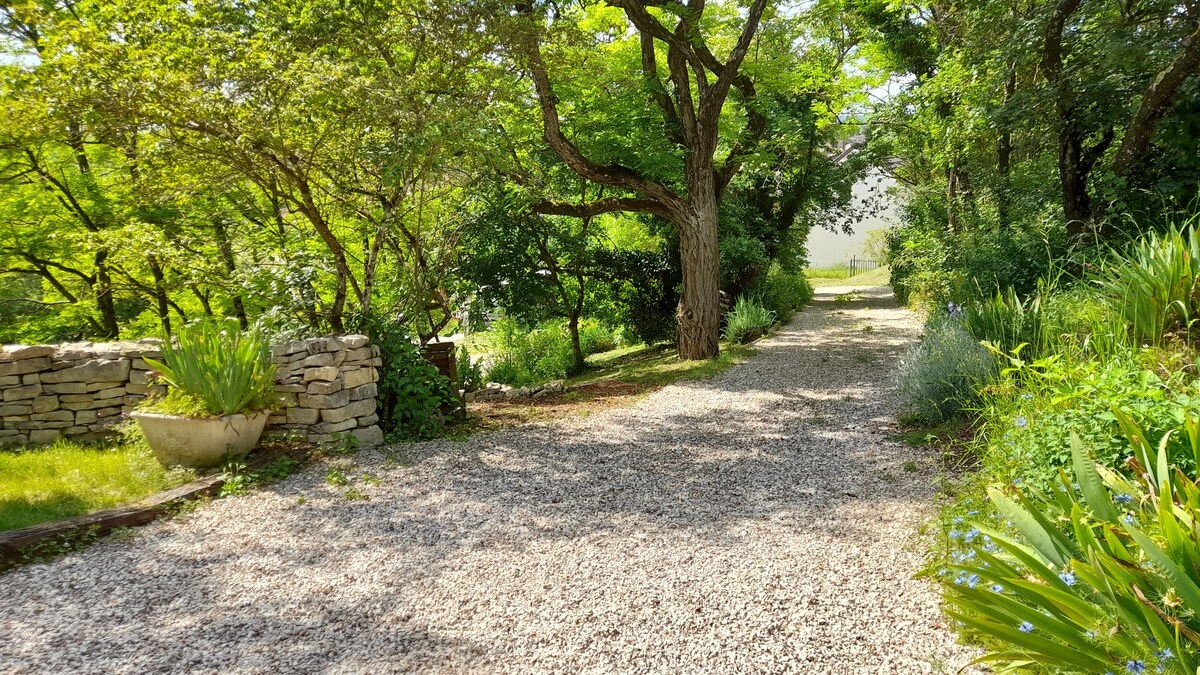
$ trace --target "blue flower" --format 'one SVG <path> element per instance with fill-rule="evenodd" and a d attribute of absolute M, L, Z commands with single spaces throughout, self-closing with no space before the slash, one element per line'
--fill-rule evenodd
<path fill-rule="evenodd" d="M 1021 632 L 1027 633 L 1031 633 L 1034 629 L 1033 624 L 1027 621 L 1023 621 L 1018 627 Z"/>
<path fill-rule="evenodd" d="M 978 515 L 979 513 L 978 509 L 973 509 L 967 513 L 967 515 L 973 517 Z"/>
<path fill-rule="evenodd" d="M 957 530 L 949 530 L 948 537 L 953 540 L 958 540 L 961 536 L 961 532 Z"/>
<path fill-rule="evenodd" d="M 1028 419 L 1024 416 L 1018 416 L 1015 421 L 1016 426 L 1020 428 L 1024 428 L 1028 426 Z"/>
<path fill-rule="evenodd" d="M 1120 504 L 1129 504 L 1133 502 L 1133 498 L 1131 495 L 1122 493 L 1115 496 L 1114 501 Z"/>
<path fill-rule="evenodd" d="M 952 519 L 953 524 L 962 524 L 964 521 L 963 517 L 959 516 L 957 516 Z"/>
<path fill-rule="evenodd" d="M 1164 648 L 1153 653 L 1155 657 L 1161 660 L 1168 660 L 1174 657 L 1173 651 L 1169 648 Z"/>
<path fill-rule="evenodd" d="M 1059 573 L 1059 578 L 1068 586 L 1073 586 L 1076 582 L 1076 578 L 1074 574 L 1069 571 L 1064 571 Z"/>
<path fill-rule="evenodd" d="M 996 593 L 1003 593 L 1004 587 L 1000 584 L 994 584 L 991 586 L 991 590 Z"/>
<path fill-rule="evenodd" d="M 966 581 L 966 585 L 970 588 L 975 588 L 978 584 L 980 579 L 977 574 L 970 574 Z"/>
<path fill-rule="evenodd" d="M 1030 400 L 1033 398 L 1032 394 L 1028 393 L 1024 393 L 1021 395 L 1021 399 L 1026 400 Z"/>
<path fill-rule="evenodd" d="M 978 528 L 972 528 L 966 532 L 963 537 L 964 542 L 969 543 L 973 542 L 980 534 Z"/>
<path fill-rule="evenodd" d="M 1131 660 L 1126 663 L 1125 668 L 1128 673 L 1133 673 L 1137 674 L 1144 673 L 1146 668 L 1144 662 L 1140 660 Z"/>
<path fill-rule="evenodd" d="M 1133 513 L 1127 513 L 1124 517 L 1124 522 L 1128 524 L 1133 524 L 1135 519 Z"/>

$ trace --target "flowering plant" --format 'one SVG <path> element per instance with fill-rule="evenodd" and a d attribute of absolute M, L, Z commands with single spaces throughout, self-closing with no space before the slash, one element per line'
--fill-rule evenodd
<path fill-rule="evenodd" d="M 1167 462 L 1166 437 L 1155 448 L 1131 417 L 1113 409 L 1135 454 L 1127 465 L 1132 479 L 1094 464 L 1078 438 L 1072 438 L 1074 481 L 1061 472 L 1062 485 L 1051 496 L 1009 488 L 988 490 L 997 515 L 993 521 L 972 523 L 969 529 L 952 531 L 951 538 L 959 547 L 941 573 L 949 614 L 988 647 L 981 660 L 1016 668 L 1035 665 L 1069 672 L 1120 673 L 1165 672 L 1195 674 L 1200 663 L 1200 484 Z M 1181 430 L 1200 461 L 1200 420 L 1188 417 Z"/>

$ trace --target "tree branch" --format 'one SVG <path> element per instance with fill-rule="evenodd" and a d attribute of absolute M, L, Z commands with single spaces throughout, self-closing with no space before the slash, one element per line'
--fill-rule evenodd
<path fill-rule="evenodd" d="M 576 203 L 547 200 L 535 204 L 530 208 L 533 212 L 544 215 L 556 215 L 586 218 L 606 213 L 617 212 L 640 212 L 653 214 L 665 218 L 670 218 L 670 211 L 661 204 L 654 200 L 628 197 L 612 197 L 589 202 Z"/>
<path fill-rule="evenodd" d="M 567 166 L 584 178 L 600 184 L 627 189 L 659 203 L 666 212 L 682 212 L 686 209 L 686 202 L 663 184 L 643 176 L 632 169 L 616 164 L 600 165 L 587 158 L 562 132 L 557 107 L 557 102 L 540 49 L 540 37 L 530 29 L 521 33 L 519 48 L 526 56 L 539 101 L 544 130 L 543 135 L 545 141 Z M 533 18 L 533 5 L 529 2 L 521 2 L 517 8 L 525 17 Z"/>
<path fill-rule="evenodd" d="M 1167 67 L 1158 73 L 1154 80 L 1143 94 L 1140 106 L 1129 125 L 1113 162 L 1113 172 L 1119 176 L 1126 175 L 1137 166 L 1149 149 L 1154 132 L 1159 122 L 1176 99 L 1183 83 L 1190 77 L 1200 71 L 1200 22 L 1196 27 L 1183 41 L 1183 49 Z"/>

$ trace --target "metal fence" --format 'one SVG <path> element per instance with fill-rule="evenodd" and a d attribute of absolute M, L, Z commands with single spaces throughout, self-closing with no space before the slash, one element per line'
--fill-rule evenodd
<path fill-rule="evenodd" d="M 880 262 L 870 259 L 860 259 L 856 257 L 852 257 L 849 263 L 849 276 L 853 277 L 859 274 L 865 273 L 880 268 Z"/>

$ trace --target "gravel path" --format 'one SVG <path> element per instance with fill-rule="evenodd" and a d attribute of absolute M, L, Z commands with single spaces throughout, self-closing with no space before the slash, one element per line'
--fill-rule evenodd
<path fill-rule="evenodd" d="M 931 587 L 911 577 L 920 565 L 916 528 L 931 512 L 933 458 L 887 439 L 894 426 L 893 374 L 899 354 L 918 334 L 919 322 L 880 289 L 865 290 L 861 300 L 833 300 L 848 289 L 822 289 L 814 306 L 760 346 L 758 357 L 711 380 L 671 386 L 629 407 L 570 421 L 356 455 L 350 477 L 367 499 L 350 499 L 324 479 L 328 466 L 315 467 L 263 491 L 213 502 L 182 519 L 163 522 L 48 564 L 28 566 L 0 577 L 0 671 L 27 672 L 662 672 L 950 673 L 971 657 L 947 632 Z"/>

